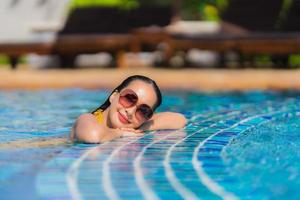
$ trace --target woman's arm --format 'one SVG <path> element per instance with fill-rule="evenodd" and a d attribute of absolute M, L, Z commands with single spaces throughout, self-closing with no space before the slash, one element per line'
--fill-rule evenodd
<path fill-rule="evenodd" d="M 120 137 L 125 134 L 125 132 L 121 130 L 108 128 L 103 125 L 99 124 L 94 115 L 90 114 L 84 114 L 80 116 L 79 116 L 76 121 L 72 129 L 70 136 L 71 141 L 78 141 L 86 143 L 101 143 L 112 140 L 116 138 Z"/>
<path fill-rule="evenodd" d="M 168 129 L 178 129 L 182 128 L 186 125 L 187 121 L 184 115 L 180 114 L 181 113 L 169 112 L 164 112 L 160 113 L 154 114 L 152 118 L 141 126 L 142 127 L 138 128 L 144 131 L 149 130 Z"/>

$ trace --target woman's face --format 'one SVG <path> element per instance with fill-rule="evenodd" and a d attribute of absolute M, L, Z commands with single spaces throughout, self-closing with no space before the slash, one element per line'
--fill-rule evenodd
<path fill-rule="evenodd" d="M 111 105 L 109 106 L 108 115 L 108 122 L 112 128 L 137 128 L 141 126 L 146 120 L 141 120 L 141 118 L 136 115 L 136 111 L 140 105 L 145 104 L 149 106 L 152 110 L 157 100 L 157 97 L 153 87 L 151 84 L 138 80 L 133 81 L 126 87 L 120 91 L 113 94 L 110 98 Z M 128 107 L 124 107 L 119 100 L 121 96 L 119 95 L 127 91 L 132 91 L 136 94 L 138 99 L 136 103 L 132 106 Z"/>

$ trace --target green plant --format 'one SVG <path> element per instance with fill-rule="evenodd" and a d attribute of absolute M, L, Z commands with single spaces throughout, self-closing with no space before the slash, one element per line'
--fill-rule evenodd
<path fill-rule="evenodd" d="M 0 55 L 0 64 L 8 64 L 9 62 L 8 58 L 6 58 L 8 57 L 4 55 Z"/>
<path fill-rule="evenodd" d="M 138 6 L 138 1 L 136 0 L 73 0 L 70 5 L 71 9 L 81 7 L 101 6 L 106 7 L 118 7 L 126 9 L 129 9 Z"/>

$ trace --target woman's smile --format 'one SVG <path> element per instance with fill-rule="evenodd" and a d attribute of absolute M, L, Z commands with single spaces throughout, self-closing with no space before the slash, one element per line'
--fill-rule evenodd
<path fill-rule="evenodd" d="M 118 117 L 120 121 L 124 124 L 126 124 L 130 123 L 127 117 L 125 116 L 127 115 L 125 115 L 120 112 L 118 112 Z"/>

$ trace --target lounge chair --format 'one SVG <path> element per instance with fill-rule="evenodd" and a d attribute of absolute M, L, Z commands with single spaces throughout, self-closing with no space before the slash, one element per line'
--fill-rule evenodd
<path fill-rule="evenodd" d="M 281 30 L 286 32 L 290 32 L 299 33 L 300 31 L 300 0 L 292 0 L 287 13 L 286 15 L 287 16 L 282 19 Z"/>
<path fill-rule="evenodd" d="M 222 67 L 226 65 L 224 54 L 227 52 L 235 52 L 239 53 L 239 45 L 242 38 L 248 38 L 248 36 L 252 37 L 252 32 L 259 31 L 273 31 L 282 5 L 282 0 L 269 0 L 263 1 L 241 0 L 229 0 L 229 5 L 225 12 L 221 14 L 222 21 L 219 25 L 219 30 L 207 31 L 203 27 L 203 30 L 199 29 L 198 33 L 194 31 L 180 32 L 170 32 L 171 38 L 170 43 L 171 47 L 170 49 L 174 53 L 168 53 L 172 55 L 177 51 L 187 51 L 194 48 L 204 50 L 209 50 L 217 52 L 220 54 L 220 61 L 219 66 Z M 195 25 L 200 27 L 206 22 L 199 22 L 199 26 L 196 22 Z M 191 30 L 196 28 L 190 28 Z"/>
<path fill-rule="evenodd" d="M 14 70 L 17 66 L 19 57 L 31 53 L 42 54 L 52 54 L 54 43 L 56 33 L 62 23 L 65 10 L 69 0 L 59 0 L 61 1 L 53 0 L 17 0 L 13 1 L 9 0 L 0 0 L 0 21 L 1 25 L 0 42 L 0 53 L 9 56 L 11 66 Z"/>
<path fill-rule="evenodd" d="M 128 14 L 128 21 L 132 31 L 131 32 L 133 35 L 130 50 L 134 52 L 147 51 L 153 51 L 157 49 L 158 44 L 164 42 L 168 42 L 170 38 L 168 33 L 163 28 L 171 24 L 172 19 L 174 16 L 174 12 L 172 6 L 164 5 L 166 6 L 155 6 L 145 6 L 132 10 Z"/>
<path fill-rule="evenodd" d="M 258 1 L 261 5 L 259 10 L 252 10 L 251 13 L 244 13 L 245 17 L 248 14 L 251 18 L 251 25 L 244 20 L 244 26 L 248 28 L 251 32 L 237 40 L 237 48 L 242 56 L 250 58 L 255 55 L 262 54 L 270 55 L 275 67 L 287 67 L 288 63 L 288 55 L 300 52 L 300 27 L 299 23 L 300 17 L 300 0 L 293 0 L 285 17 L 282 12 L 283 6 L 283 1 L 277 0 L 271 0 L 269 1 Z M 238 20 L 245 18 L 243 17 L 233 16 L 233 22 L 242 25 Z M 254 4 L 252 0 L 248 6 L 251 7 L 250 4 Z M 241 12 L 239 16 L 244 16 Z"/>
<path fill-rule="evenodd" d="M 284 57 L 292 53 L 300 53 L 300 38 L 298 33 L 287 33 L 288 27 L 290 27 L 290 30 L 294 30 L 295 25 L 289 25 L 283 30 L 278 24 L 283 4 L 283 0 L 267 0 L 263 1 L 241 0 L 230 0 L 227 10 L 222 15 L 221 31 L 214 34 L 196 34 L 192 36 L 182 34 L 180 35 L 176 34 L 172 36 L 172 42 L 175 50 L 187 50 L 192 48 L 207 49 L 216 51 L 222 54 L 223 53 L 229 51 L 234 51 L 241 55 L 241 62 L 244 63 L 245 59 L 250 58 L 258 54 L 265 54 L 274 55 L 275 58 Z M 298 7 L 292 5 L 290 12 L 293 12 L 292 16 L 299 15 L 297 11 L 293 11 Z M 291 19 L 287 21 L 291 23 L 299 25 L 295 20 L 299 18 L 294 17 L 294 23 Z M 299 0 L 293 2 L 299 6 Z"/>
<path fill-rule="evenodd" d="M 123 11 L 116 8 L 102 7 L 87 7 L 83 8 L 78 8 L 72 11 L 68 17 L 64 28 L 59 33 L 55 45 L 55 53 L 59 55 L 61 62 L 61 67 L 74 67 L 74 60 L 79 54 L 86 53 L 110 52 L 116 57 L 119 62 L 123 52 L 129 48 L 131 36 L 129 33 L 129 27 L 127 26 L 126 13 Z"/>
<path fill-rule="evenodd" d="M 283 4 L 283 0 L 265 0 L 261 1 L 245 0 L 228 0 L 228 7 L 222 14 L 222 20 L 232 24 L 234 24 L 250 31 L 254 31 L 263 32 L 272 31 L 276 30 L 276 24 Z"/>
<path fill-rule="evenodd" d="M 78 8 L 71 12 L 68 18 L 64 29 L 60 32 L 56 41 L 55 51 L 60 57 L 62 62 L 61 67 L 74 67 L 74 61 L 76 56 L 82 53 L 97 53 L 102 51 L 109 52 L 115 57 L 118 66 L 122 68 L 122 57 L 124 52 L 130 49 L 135 51 L 141 49 L 140 37 L 136 35 L 134 30 L 136 30 L 142 27 L 157 26 L 163 26 L 169 24 L 171 19 L 171 8 L 161 7 L 142 7 L 126 11 L 115 8 L 103 7 L 89 7 L 85 8 Z M 153 39 L 152 35 L 147 39 Z"/>

